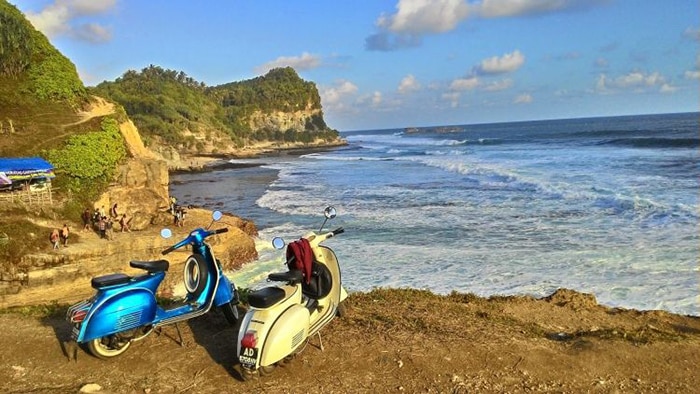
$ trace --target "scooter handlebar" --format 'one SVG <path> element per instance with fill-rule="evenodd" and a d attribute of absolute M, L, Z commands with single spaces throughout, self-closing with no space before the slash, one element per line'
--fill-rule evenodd
<path fill-rule="evenodd" d="M 343 227 L 340 227 L 332 231 L 333 236 L 338 235 L 345 232 L 343 231 L 345 231 Z"/>
<path fill-rule="evenodd" d="M 160 253 L 163 255 L 165 255 L 187 244 L 194 242 L 203 242 L 203 239 L 211 235 L 219 234 L 228 232 L 230 230 L 226 227 L 218 229 L 209 232 L 199 229 L 192 233 L 185 239 L 179 242 L 178 243 L 167 248 Z M 195 233 L 200 233 L 201 239 L 196 239 L 199 237 L 192 237 Z"/>

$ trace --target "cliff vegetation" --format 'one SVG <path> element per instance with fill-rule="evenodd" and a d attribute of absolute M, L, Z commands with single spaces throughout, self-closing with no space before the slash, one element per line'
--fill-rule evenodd
<path fill-rule="evenodd" d="M 249 80 L 210 87 L 187 76 L 183 71 L 169 70 L 151 64 L 139 72 L 129 70 L 114 81 L 106 81 L 89 90 L 94 94 L 121 104 L 138 128 L 147 146 L 167 157 L 168 147 L 175 147 L 179 154 L 233 154 L 239 149 L 260 143 L 299 144 L 338 144 L 339 132 L 328 127 L 323 119 L 320 97 L 314 83 L 302 80 L 292 68 L 281 68 L 272 70 L 265 75 Z"/>

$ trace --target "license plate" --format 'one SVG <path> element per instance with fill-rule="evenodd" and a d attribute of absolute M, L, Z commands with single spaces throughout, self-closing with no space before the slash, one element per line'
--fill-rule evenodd
<path fill-rule="evenodd" d="M 258 348 L 250 348 L 242 347 L 239 357 L 239 361 L 241 365 L 252 368 L 255 367 L 258 355 Z"/>
<path fill-rule="evenodd" d="M 80 332 L 80 325 L 76 325 L 78 324 L 74 325 L 72 329 L 71 336 L 73 340 L 77 340 L 78 337 Z"/>

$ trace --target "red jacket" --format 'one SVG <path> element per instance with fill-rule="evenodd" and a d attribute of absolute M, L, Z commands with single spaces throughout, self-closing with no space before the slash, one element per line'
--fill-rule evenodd
<path fill-rule="evenodd" d="M 286 255 L 290 270 L 293 268 L 301 270 L 306 284 L 310 283 L 312 273 L 313 253 L 310 247 L 310 245 L 307 239 L 302 238 L 297 241 L 291 242 L 287 249 Z M 292 257 L 294 257 L 294 262 L 290 261 Z"/>

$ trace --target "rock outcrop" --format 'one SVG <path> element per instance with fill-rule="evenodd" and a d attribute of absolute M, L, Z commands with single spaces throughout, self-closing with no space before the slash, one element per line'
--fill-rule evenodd
<path fill-rule="evenodd" d="M 124 139 L 130 158 L 118 170 L 115 181 L 101 197 L 95 202 L 95 208 L 104 208 L 106 212 L 116 203 L 118 207 L 118 213 L 127 215 L 131 222 L 131 230 L 142 230 L 155 223 L 159 213 L 168 209 L 169 185 L 168 165 L 145 147 L 133 122 L 129 120 L 120 124 L 120 131 Z"/>
<path fill-rule="evenodd" d="M 120 225 L 116 225 L 113 240 L 101 239 L 94 231 L 76 232 L 80 227 L 72 226 L 74 230 L 69 246 L 55 251 L 24 255 L 19 264 L 9 271 L 0 273 L 0 308 L 56 302 L 69 303 L 88 297 L 95 291 L 89 286 L 92 277 L 115 272 L 123 272 L 135 275 L 143 272 L 129 267 L 129 261 L 162 259 L 161 251 L 184 237 L 193 227 L 205 227 L 212 224 L 211 211 L 200 209 L 189 209 L 184 227 L 175 228 L 173 238 L 166 240 L 160 237 L 159 232 L 162 227 L 173 227 L 173 218 L 169 211 L 169 181 L 168 164 L 145 147 L 134 124 L 128 120 L 119 125 L 130 156 L 118 169 L 116 177 L 105 193 L 96 202 L 94 208 L 104 207 L 106 213 L 116 202 L 119 213 L 126 213 L 131 222 L 131 232 L 121 232 Z M 229 232 L 218 235 L 207 240 L 226 270 L 232 270 L 258 257 L 254 241 L 258 231 L 252 222 L 230 215 L 226 215 L 221 222 L 213 225 L 229 227 Z M 191 251 L 187 246 L 166 256 L 171 263 L 168 277 L 160 289 L 162 297 L 172 295 L 182 278 L 182 265 Z M 82 114 L 85 120 L 91 117 L 110 115 L 114 109 L 102 100 L 96 99 L 92 110 Z"/>
<path fill-rule="evenodd" d="M 92 277 L 118 272 L 136 275 L 144 273 L 129 266 L 129 260 L 155 260 L 165 258 L 170 262 L 170 268 L 164 282 L 159 289 L 159 295 L 165 297 L 175 295 L 182 280 L 182 269 L 187 256 L 192 253 L 190 247 L 184 247 L 165 256 L 160 255 L 163 250 L 187 236 L 192 228 L 208 226 L 212 224 L 211 212 L 203 209 L 193 209 L 188 212 L 186 226 L 173 228 L 173 238 L 163 239 L 159 234 L 161 226 L 151 226 L 141 231 L 120 232 L 118 226 L 112 240 L 101 239 L 95 232 L 75 232 L 68 246 L 57 250 L 25 255 L 12 272 L 3 272 L 0 284 L 0 309 L 15 306 L 57 303 L 72 303 L 88 297 L 94 293 L 90 283 Z M 230 272 L 257 258 L 254 239 L 258 231 L 252 222 L 230 215 L 225 215 L 221 221 L 212 225 L 216 228 L 227 227 L 230 231 L 206 239 L 226 271 Z M 160 220 L 169 220 L 168 215 L 159 215 Z"/>
<path fill-rule="evenodd" d="M 292 112 L 275 111 L 269 112 L 256 111 L 250 115 L 247 119 L 249 125 L 252 130 L 280 130 L 284 131 L 289 130 L 302 131 L 306 129 L 308 124 L 312 124 L 316 118 L 322 118 L 322 112 L 320 108 L 312 109 L 309 104 L 306 109 Z"/>

